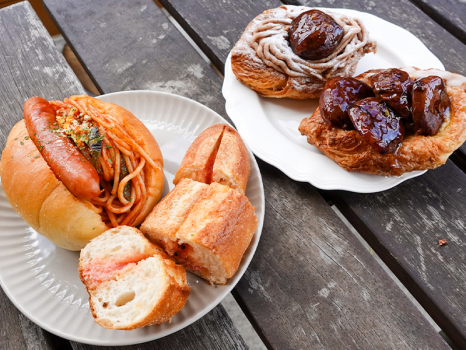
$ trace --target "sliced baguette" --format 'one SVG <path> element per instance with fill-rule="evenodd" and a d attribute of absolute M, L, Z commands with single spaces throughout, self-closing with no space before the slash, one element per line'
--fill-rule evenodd
<path fill-rule="evenodd" d="M 202 132 L 195 140 L 187 151 L 173 182 L 176 186 L 183 178 L 189 178 L 193 180 L 209 184 L 213 182 L 217 182 L 235 189 L 244 195 L 250 173 L 250 162 L 247 149 L 237 131 L 228 125 L 220 124 L 215 124 Z"/>
<path fill-rule="evenodd" d="M 91 310 L 96 322 L 104 328 L 129 330 L 150 325 L 166 322 L 183 307 L 190 293 L 190 288 L 187 283 L 185 269 L 181 266 L 177 265 L 159 248 L 148 241 L 139 230 L 124 225 L 114 229 L 109 230 L 91 241 L 81 252 L 79 267 L 80 278 L 85 285 L 90 296 L 89 301 Z"/>
<path fill-rule="evenodd" d="M 212 284 L 225 284 L 228 278 L 232 277 L 237 270 L 243 255 L 249 244 L 257 227 L 257 219 L 253 207 L 245 196 L 226 186 L 216 183 L 212 183 L 207 187 L 194 205 L 190 204 L 191 209 L 188 214 L 178 215 L 179 211 L 175 210 L 161 210 L 155 215 L 150 215 L 141 226 L 141 230 L 149 237 L 156 237 L 157 242 L 161 242 L 162 247 L 189 271 L 194 273 L 205 279 Z M 176 195 L 170 196 L 165 203 L 160 203 L 168 208 L 172 202 L 172 208 L 177 206 L 177 200 L 183 193 L 181 188 L 176 189 L 179 185 L 173 191 Z M 177 221 L 177 227 L 176 232 L 162 229 L 167 221 Z M 185 192 L 192 189 L 185 186 Z M 178 221 L 181 217 L 182 224 Z M 158 211 L 158 205 L 154 210 Z"/>

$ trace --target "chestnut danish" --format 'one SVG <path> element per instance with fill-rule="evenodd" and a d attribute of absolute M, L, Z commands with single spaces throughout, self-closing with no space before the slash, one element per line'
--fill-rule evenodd
<path fill-rule="evenodd" d="M 326 81 L 334 77 L 344 77 L 351 76 L 355 70 L 358 62 L 365 54 L 376 50 L 376 43 L 370 39 L 367 30 L 359 19 L 328 11 L 324 12 L 306 7 L 289 5 L 266 11 L 255 18 L 247 27 L 232 51 L 231 56 L 232 69 L 238 80 L 263 96 L 279 98 L 286 97 L 297 99 L 315 98 L 319 96 Z"/>
<path fill-rule="evenodd" d="M 347 171 L 361 172 L 378 175 L 399 176 L 404 173 L 419 170 L 433 169 L 445 163 L 451 153 L 461 146 L 466 139 L 466 77 L 437 69 L 422 70 L 412 67 L 405 68 L 384 70 L 372 70 L 353 78 L 343 78 L 358 80 L 362 86 L 371 86 L 375 97 L 360 87 L 355 93 L 354 86 L 359 86 L 352 82 L 344 84 L 330 81 L 326 86 L 320 100 L 319 106 L 311 117 L 303 119 L 299 127 L 301 134 L 306 136 L 308 141 Z M 337 109 L 333 99 L 338 98 L 345 107 Z"/>

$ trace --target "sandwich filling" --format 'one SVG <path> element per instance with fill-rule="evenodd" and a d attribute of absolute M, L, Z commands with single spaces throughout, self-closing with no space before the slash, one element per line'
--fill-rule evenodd
<path fill-rule="evenodd" d="M 104 113 L 90 104 L 88 96 L 73 96 L 62 101 L 51 101 L 50 104 L 56 109 L 56 122 L 49 126 L 52 131 L 61 135 L 65 135 L 72 139 L 77 148 L 87 160 L 91 163 L 98 173 L 102 192 L 100 195 L 90 200 L 93 209 L 100 214 L 106 225 L 110 227 L 116 227 L 122 225 L 134 226 L 135 220 L 143 209 L 148 195 L 146 187 L 144 168 L 149 167 L 160 169 L 157 165 L 137 143 L 129 135 L 121 118 Z"/>

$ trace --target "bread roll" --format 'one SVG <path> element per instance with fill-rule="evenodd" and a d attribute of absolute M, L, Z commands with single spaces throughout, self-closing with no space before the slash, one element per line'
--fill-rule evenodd
<path fill-rule="evenodd" d="M 226 186 L 216 183 L 211 183 L 208 187 L 204 187 L 190 179 L 183 179 L 161 203 L 157 205 L 141 226 L 141 230 L 152 240 L 161 244 L 163 248 L 188 270 L 207 280 L 210 284 L 225 284 L 228 278 L 232 277 L 237 270 L 243 255 L 250 242 L 257 227 L 258 222 L 253 207 L 245 196 Z"/>
<path fill-rule="evenodd" d="M 80 276 L 90 295 L 89 302 L 91 310 L 96 322 L 104 328 L 129 330 L 150 325 L 165 323 L 184 306 L 191 290 L 186 281 L 186 272 L 183 267 L 177 265 L 163 252 L 157 247 L 150 243 L 137 229 L 125 226 L 121 226 L 107 231 L 90 242 L 81 252 L 79 267 Z"/>
<path fill-rule="evenodd" d="M 228 125 L 220 124 L 216 124 L 204 130 L 198 137 L 197 137 L 188 150 L 174 179 L 173 183 L 177 185 L 182 178 L 187 178 L 208 184 L 212 182 L 217 182 L 230 187 L 244 194 L 247 184 L 250 172 L 250 162 L 247 149 L 238 132 Z"/>

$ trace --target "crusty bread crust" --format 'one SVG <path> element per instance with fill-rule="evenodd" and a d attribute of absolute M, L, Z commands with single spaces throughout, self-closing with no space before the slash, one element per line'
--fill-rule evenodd
<path fill-rule="evenodd" d="M 216 124 L 204 130 L 197 138 L 196 138 L 187 151 L 173 181 L 175 185 L 185 178 L 189 178 L 196 181 L 208 184 L 212 182 L 217 182 L 230 187 L 244 194 L 250 173 L 250 162 L 248 152 L 246 147 L 238 132 L 231 127 L 225 124 Z"/>
<path fill-rule="evenodd" d="M 347 171 L 390 176 L 399 176 L 404 173 L 419 170 L 433 169 L 445 163 L 450 155 L 466 141 L 466 93 L 463 88 L 447 86 L 447 92 L 451 102 L 451 116 L 445 120 L 439 132 L 433 136 L 412 135 L 405 136 L 401 146 L 394 154 L 381 154 L 368 144 L 357 131 L 353 130 L 348 131 L 327 125 L 322 119 L 319 107 L 310 118 L 303 119 L 299 127 L 301 134 L 306 136 L 309 143 L 317 148 Z"/>
<path fill-rule="evenodd" d="M 92 239 L 108 229 L 99 216 L 88 204 L 72 195 L 56 177 L 40 154 L 27 132 L 23 119 L 14 126 L 9 135 L 6 146 L 2 154 L 0 169 L 2 186 L 6 196 L 11 205 L 32 228 L 60 247 L 70 250 L 80 250 Z"/>
<path fill-rule="evenodd" d="M 183 178 L 189 178 L 196 181 L 206 183 L 210 183 L 212 172 L 212 168 L 221 140 L 225 125 L 221 124 L 216 124 L 204 130 L 194 141 L 188 149 L 176 174 L 173 182 L 176 186 Z"/>
<path fill-rule="evenodd" d="M 40 154 L 36 147 L 29 137 L 23 120 L 14 126 L 7 140 L 6 146 L 2 154 L 0 169 L 2 185 L 8 200 L 12 206 L 32 228 L 60 247 L 69 250 L 80 250 L 92 239 L 108 229 L 99 215 L 92 209 L 91 205 L 73 196 L 56 177 Z M 145 181 L 147 192 L 147 197 L 145 205 L 135 222 L 135 226 L 140 224 L 153 208 L 160 197 L 163 189 L 164 180 L 163 173 L 163 159 L 158 145 L 153 136 L 142 123 L 133 114 L 121 107 L 87 96 L 81 96 L 87 99 L 91 105 L 106 113 L 119 116 L 123 121 L 126 129 L 133 138 L 155 162 L 160 167 L 156 170 L 149 166 L 145 167 Z"/>
<path fill-rule="evenodd" d="M 212 182 L 216 182 L 230 187 L 244 194 L 246 189 L 248 180 L 250 173 L 250 162 L 248 152 L 246 147 L 238 132 L 229 126 L 225 126 L 220 146 L 215 159 L 212 175 Z"/>
<path fill-rule="evenodd" d="M 107 231 L 90 242 L 81 252 L 79 267 L 80 276 L 90 296 L 89 301 L 90 308 L 96 322 L 104 328 L 130 330 L 151 325 L 159 324 L 169 321 L 172 316 L 179 312 L 185 304 L 190 293 L 190 288 L 187 282 L 185 269 L 181 266 L 175 264 L 167 254 L 147 240 L 140 231 L 132 227 L 121 226 Z M 87 267 L 95 262 L 111 260 L 113 259 L 129 265 L 126 267 L 119 267 L 102 282 L 96 286 L 91 283 L 92 279 L 82 276 Z M 133 291 L 133 298 L 122 305 L 117 304 L 120 297 L 116 291 Z M 120 246 L 123 240 L 128 242 L 124 246 Z M 136 283 L 128 284 L 127 279 Z M 105 296 L 109 297 L 108 300 L 104 300 Z M 144 286 L 137 286 L 140 282 Z"/>
<path fill-rule="evenodd" d="M 170 193 L 163 201 L 159 203 L 141 226 L 141 231 L 163 248 L 189 271 L 198 275 L 213 284 L 225 284 L 228 278 L 232 277 L 237 270 L 244 253 L 250 243 L 258 223 L 254 208 L 243 194 L 226 186 L 216 183 L 212 183 L 204 188 L 193 190 L 193 186 L 196 182 L 189 179 L 184 179 Z"/>

